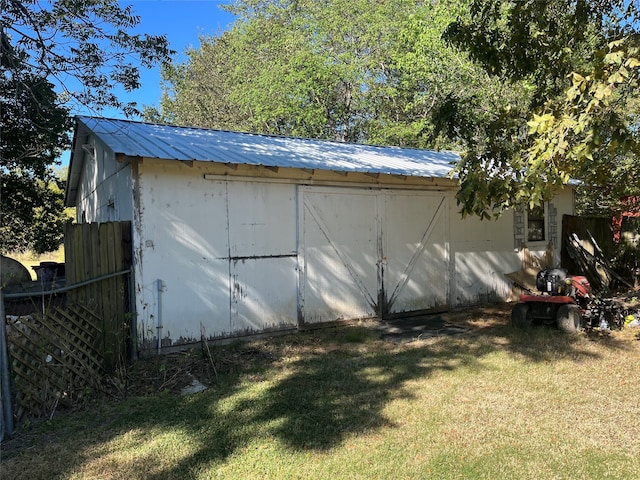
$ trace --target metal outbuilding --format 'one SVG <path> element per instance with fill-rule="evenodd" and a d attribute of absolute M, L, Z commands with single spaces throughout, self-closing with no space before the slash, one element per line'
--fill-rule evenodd
<path fill-rule="evenodd" d="M 77 118 L 66 195 L 66 206 L 76 206 L 77 222 L 131 221 L 138 337 L 142 349 L 186 344 L 200 340 L 202 333 L 211 338 L 238 336 L 341 320 L 463 307 L 510 298 L 512 286 L 504 275 L 522 268 L 522 245 L 530 252 L 541 254 L 551 247 L 557 259 L 562 214 L 574 214 L 573 189 L 564 189 L 538 213 L 520 209 L 491 222 L 460 217 L 455 199 L 457 183 L 451 174 L 459 157 L 456 153 L 362 145 L 86 117 Z"/>

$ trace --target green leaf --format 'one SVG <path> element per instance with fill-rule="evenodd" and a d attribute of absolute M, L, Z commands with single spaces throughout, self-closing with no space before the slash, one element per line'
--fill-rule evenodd
<path fill-rule="evenodd" d="M 622 64 L 624 57 L 624 52 L 620 51 L 613 51 L 605 55 L 604 62 L 607 64 L 619 65 Z"/>
<path fill-rule="evenodd" d="M 635 57 L 631 57 L 630 59 L 629 57 L 625 63 L 626 68 L 636 69 L 640 67 L 640 59 Z"/>
<path fill-rule="evenodd" d="M 621 71 L 617 71 L 611 75 L 608 79 L 611 84 L 616 84 L 623 83 L 625 80 L 625 76 Z"/>
<path fill-rule="evenodd" d="M 595 91 L 594 95 L 596 99 L 601 100 L 605 98 L 605 96 L 611 95 L 610 94 L 610 90 L 607 85 L 602 84 L 598 84 Z"/>

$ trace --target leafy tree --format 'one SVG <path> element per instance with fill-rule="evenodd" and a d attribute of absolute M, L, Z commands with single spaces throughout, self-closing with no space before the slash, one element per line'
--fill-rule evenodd
<path fill-rule="evenodd" d="M 2 156 L 0 167 L 0 188 L 2 202 L 0 212 L 0 251 L 5 252 L 29 249 L 42 253 L 58 249 L 62 236 L 64 187 L 52 172 L 51 165 L 55 164 L 63 146 L 68 144 L 68 135 L 71 125 L 68 109 L 59 105 L 52 84 L 46 80 L 26 72 L 18 72 L 13 76 L 4 78 L 2 84 L 0 118 L 0 145 Z"/>
<path fill-rule="evenodd" d="M 468 2 L 450 1 L 428 2 L 411 16 L 404 26 L 396 43 L 385 83 L 381 86 L 384 94 L 372 97 L 376 100 L 371 130 L 374 142 L 428 148 L 447 148 L 463 151 L 470 145 L 486 142 L 486 137 L 496 138 L 490 127 L 505 109 L 515 110 L 524 108 L 530 95 L 517 81 L 508 86 L 500 85 L 466 54 L 448 45 L 442 38 L 444 30 L 455 17 L 466 18 L 469 14 Z"/>
<path fill-rule="evenodd" d="M 380 1 L 356 0 L 332 0 L 328 2 L 301 1 L 242 0 L 229 7 L 238 18 L 232 29 L 218 37 L 201 38 L 202 48 L 188 52 L 189 58 L 186 64 L 165 69 L 164 73 L 168 88 L 162 104 L 162 116 L 177 122 L 278 134 L 361 141 L 363 126 L 367 122 L 365 100 L 374 85 L 383 75 L 382 69 L 388 48 L 410 6 L 415 9 L 415 3 L 407 0 Z"/>
<path fill-rule="evenodd" d="M 139 87 L 139 65 L 146 67 L 167 60 L 170 53 L 165 36 L 134 35 L 128 32 L 140 22 L 130 7 L 122 7 L 117 0 L 54 0 L 47 2 L 32 0 L 0 0 L 0 131 L 0 174 L 2 193 L 0 248 L 3 252 L 16 249 L 34 248 L 38 253 L 57 248 L 62 231 L 63 215 L 62 199 L 63 187 L 52 171 L 60 153 L 69 146 L 70 112 L 77 107 L 99 110 L 107 106 L 122 109 L 127 115 L 138 112 L 135 103 L 122 103 L 113 92 L 116 84 L 128 92 Z"/>
<path fill-rule="evenodd" d="M 497 81 L 507 85 L 522 81 L 531 91 L 529 108 L 505 113 L 495 132 L 511 132 L 512 145 L 492 141 L 470 147 L 459 170 L 462 187 L 458 196 L 464 212 L 487 217 L 520 202 L 538 205 L 550 196 L 553 189 L 566 185 L 572 177 L 582 180 L 598 198 L 615 199 L 638 190 L 637 182 L 629 182 L 638 172 L 638 75 L 640 71 L 639 31 L 640 19 L 636 2 L 609 0 L 594 2 L 583 0 L 530 0 L 519 2 L 503 0 L 474 0 L 471 6 L 471 17 L 450 24 L 447 37 L 467 49 Z"/>
<path fill-rule="evenodd" d="M 187 63 L 163 69 L 166 88 L 160 112 L 148 111 L 145 118 L 184 124 L 331 139 L 422 147 L 457 147 L 459 134 L 448 129 L 441 118 L 452 113 L 451 108 L 455 101 L 458 115 L 483 115 L 487 96 L 501 97 L 502 90 L 489 81 L 489 76 L 469 61 L 468 56 L 448 47 L 441 39 L 443 29 L 458 15 L 468 14 L 463 1 L 449 0 L 436 2 L 347 0 L 311 1 L 241 0 L 231 8 L 237 19 L 232 29 L 218 36 L 202 38 L 200 48 L 189 51 Z"/>
<path fill-rule="evenodd" d="M 64 182 L 52 170 L 42 177 L 36 179 L 19 171 L 2 175 L 3 208 L 0 217 L 2 223 L 0 227 L 0 237 L 2 252 L 9 252 L 31 250 L 37 253 L 43 253 L 56 250 L 61 245 L 63 224 L 71 218 L 64 208 Z"/>
<path fill-rule="evenodd" d="M 149 121 L 204 127 L 241 130 L 249 128 L 248 115 L 240 110 L 240 106 L 232 97 L 236 77 L 234 73 L 232 40 L 230 32 L 225 32 L 213 40 L 205 37 L 201 39 L 201 49 L 191 49 L 186 52 L 188 59 L 184 64 L 166 63 L 162 68 L 163 83 L 163 93 L 159 110 L 154 107 L 147 107 L 144 112 L 144 118 Z"/>
<path fill-rule="evenodd" d="M 200 48 L 190 50 L 185 64 L 166 67 L 163 73 L 166 84 L 160 111 L 145 111 L 146 119 L 217 128 L 424 148 L 446 148 L 463 150 L 472 144 L 495 142 L 504 147 L 510 146 L 521 125 L 514 121 L 513 132 L 504 133 L 505 119 L 518 110 L 524 120 L 532 92 L 519 81 L 506 87 L 497 82 L 465 53 L 447 44 L 442 37 L 444 30 L 456 17 L 465 18 L 469 15 L 468 1 L 442 0 L 437 2 L 341 0 L 327 2 L 254 0 L 242 0 L 234 5 L 233 12 L 238 18 L 232 29 L 218 36 L 202 38 Z"/>
<path fill-rule="evenodd" d="M 335 0 L 320 2 L 309 0 L 278 2 L 258 0 L 250 0 L 237 3 L 234 12 L 239 19 L 235 30 L 242 52 L 247 52 L 243 70 L 256 69 L 255 77 L 241 83 L 236 95 L 248 104 L 257 128 L 267 128 L 270 132 L 351 141 L 367 141 L 366 127 L 371 117 L 368 103 L 377 85 L 385 79 L 385 69 L 394 41 L 408 15 L 416 9 L 415 2 L 407 0 Z"/>
<path fill-rule="evenodd" d="M 129 31 L 141 21 L 130 6 L 122 6 L 118 0 L 53 0 L 46 2 L 35 0 L 0 0 L 2 7 L 3 64 L 9 73 L 28 71 L 39 77 L 48 79 L 62 90 L 62 99 L 77 106 L 89 107 L 99 110 L 105 107 L 115 107 L 130 115 L 138 113 L 136 104 L 132 102 L 124 104 L 113 92 L 116 85 L 127 91 L 132 91 L 140 87 L 140 66 L 144 68 L 167 61 L 171 53 L 165 36 L 135 35 Z"/>

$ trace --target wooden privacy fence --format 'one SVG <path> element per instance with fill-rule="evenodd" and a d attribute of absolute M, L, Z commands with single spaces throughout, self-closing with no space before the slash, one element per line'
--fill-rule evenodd
<path fill-rule="evenodd" d="M 8 396 L 13 399 L 12 416 L 19 420 L 25 417 L 41 417 L 52 413 L 60 406 L 73 406 L 99 383 L 103 373 L 108 372 L 127 361 L 132 343 L 130 302 L 131 222 L 120 223 L 68 225 L 65 230 L 65 256 L 66 280 L 47 291 L 14 293 L 6 295 L 1 309 L 6 330 L 2 348 L 9 355 L 2 362 L 3 386 L 0 393 L 4 403 Z M 22 311 L 30 303 L 32 308 Z M 15 308 L 15 303 L 19 303 L 20 309 Z M 12 382 L 4 382 L 9 376 Z"/>
<path fill-rule="evenodd" d="M 103 354 L 105 370 L 112 370 L 120 362 L 125 360 L 129 354 L 128 347 L 132 329 L 129 302 L 129 276 L 116 275 L 100 282 L 84 284 L 92 279 L 106 276 L 130 269 L 132 252 L 131 245 L 131 222 L 110 222 L 99 224 L 68 224 L 65 229 L 65 260 L 66 280 L 69 285 L 84 285 L 67 292 L 68 303 L 84 305 L 94 312 L 101 321 L 99 327 L 102 333 L 99 348 Z"/>

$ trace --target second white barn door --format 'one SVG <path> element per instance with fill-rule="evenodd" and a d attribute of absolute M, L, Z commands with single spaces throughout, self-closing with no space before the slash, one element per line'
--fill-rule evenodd
<path fill-rule="evenodd" d="M 349 188 L 301 187 L 299 193 L 299 264 L 300 270 L 299 307 L 299 322 L 316 323 L 341 319 L 369 317 L 414 310 L 434 308 L 446 305 L 448 288 L 448 250 L 446 241 L 447 209 L 445 196 L 408 192 Z"/>
<path fill-rule="evenodd" d="M 379 257 L 377 195 L 373 192 L 356 189 L 320 188 L 304 187 L 299 195 L 300 221 L 299 249 L 300 277 L 300 309 L 303 323 L 327 322 L 338 319 L 376 316 L 378 301 L 377 261 Z"/>
<path fill-rule="evenodd" d="M 448 213 L 448 199 L 440 194 L 390 192 L 384 196 L 385 214 L 383 218 L 384 284 L 385 302 L 384 314 L 390 314 L 413 311 L 436 309 L 447 306 L 449 287 L 449 254 L 447 237 Z"/>

